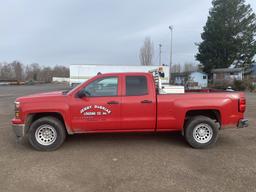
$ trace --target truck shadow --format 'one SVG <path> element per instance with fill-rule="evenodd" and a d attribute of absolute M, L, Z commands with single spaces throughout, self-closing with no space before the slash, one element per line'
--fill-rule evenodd
<path fill-rule="evenodd" d="M 148 144 L 157 143 L 165 145 L 168 144 L 168 145 L 181 146 L 183 147 L 187 145 L 185 140 L 183 136 L 182 136 L 180 132 L 167 132 L 163 133 L 100 133 L 80 134 L 72 135 L 68 136 L 65 142 L 65 145 L 69 145 L 98 144 L 112 144 L 116 145 L 129 144 Z"/>

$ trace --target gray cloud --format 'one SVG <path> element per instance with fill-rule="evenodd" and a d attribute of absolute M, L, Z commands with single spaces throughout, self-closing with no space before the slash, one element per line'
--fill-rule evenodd
<path fill-rule="evenodd" d="M 197 51 L 195 43 L 201 41 L 200 34 L 207 19 L 209 9 L 211 6 L 211 0 L 181 0 L 177 1 L 171 0 L 131 0 L 127 1 L 113 0 L 106 1 L 102 0 L 87 1 L 83 0 L 47 0 L 41 1 L 37 0 L 33 1 L 29 0 L 12 0 L 1 2 L 0 11 L 0 21 L 1 25 L 0 36 L 0 61 L 11 61 L 15 59 L 28 63 L 36 62 L 46 65 L 82 63 L 115 64 L 139 64 L 138 52 L 146 36 L 151 37 L 155 45 L 155 64 L 158 60 L 157 47 L 159 43 L 163 44 L 163 63 L 169 63 L 169 55 L 170 35 L 168 25 L 174 25 L 174 63 L 195 62 L 194 56 Z M 247 0 L 246 2 L 251 4 L 254 10 L 256 10 L 256 0 Z"/>

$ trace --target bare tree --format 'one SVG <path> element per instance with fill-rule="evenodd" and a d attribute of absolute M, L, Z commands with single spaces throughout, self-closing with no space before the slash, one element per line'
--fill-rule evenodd
<path fill-rule="evenodd" d="M 42 82 L 50 83 L 52 80 L 53 74 L 53 70 L 49 67 L 43 67 L 40 71 L 40 73 L 38 75 L 38 80 Z"/>
<path fill-rule="evenodd" d="M 11 65 L 7 63 L 3 63 L 1 69 L 0 75 L 2 80 L 15 80 L 15 74 L 13 69 Z"/>
<path fill-rule="evenodd" d="M 188 86 L 189 86 L 190 83 L 193 82 L 193 78 L 192 80 L 190 74 L 193 72 L 195 72 L 199 70 L 198 65 L 191 63 L 185 63 L 183 72 L 184 74 L 184 80 L 186 88 Z"/>
<path fill-rule="evenodd" d="M 58 77 L 69 77 L 69 68 L 68 68 L 64 66 L 58 66 L 58 65 L 54 67 L 53 70 L 53 76 Z"/>
<path fill-rule="evenodd" d="M 171 72 L 174 73 L 180 73 L 181 71 L 181 65 L 179 64 L 175 64 L 171 66 Z"/>
<path fill-rule="evenodd" d="M 30 65 L 31 71 L 30 71 L 32 76 L 32 80 L 38 81 L 39 79 L 39 74 L 41 70 L 41 68 L 39 64 L 38 63 L 34 63 Z"/>
<path fill-rule="evenodd" d="M 19 82 L 23 80 L 23 65 L 21 63 L 17 61 L 14 61 L 11 63 L 10 64 L 12 67 L 15 74 L 15 79 Z"/>
<path fill-rule="evenodd" d="M 193 72 L 198 70 L 198 66 L 194 64 L 190 63 L 185 63 L 184 68 L 184 72 Z"/>
<path fill-rule="evenodd" d="M 141 65 L 148 66 L 153 64 L 154 48 L 154 47 L 153 43 L 149 37 L 147 37 L 146 39 L 145 37 L 144 43 L 140 50 L 140 54 L 139 56 Z"/>

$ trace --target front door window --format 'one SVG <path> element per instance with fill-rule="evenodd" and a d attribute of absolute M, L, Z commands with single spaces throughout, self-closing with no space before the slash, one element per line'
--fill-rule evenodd
<path fill-rule="evenodd" d="M 84 88 L 84 91 L 87 96 L 92 97 L 100 97 L 113 96 L 117 96 L 118 94 L 118 78 L 116 77 L 108 77 L 106 78 L 101 78 L 94 81 Z"/>

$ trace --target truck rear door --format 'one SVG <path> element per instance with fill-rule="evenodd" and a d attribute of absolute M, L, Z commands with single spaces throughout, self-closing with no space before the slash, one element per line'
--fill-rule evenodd
<path fill-rule="evenodd" d="M 128 74 L 123 76 L 122 102 L 121 109 L 121 125 L 122 129 L 132 130 L 137 131 L 141 130 L 148 131 L 154 131 L 156 124 L 156 95 L 155 88 L 150 75 L 141 74 L 135 75 L 130 75 Z"/>

